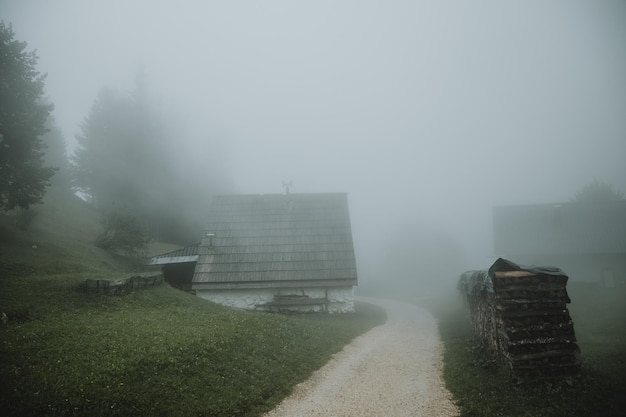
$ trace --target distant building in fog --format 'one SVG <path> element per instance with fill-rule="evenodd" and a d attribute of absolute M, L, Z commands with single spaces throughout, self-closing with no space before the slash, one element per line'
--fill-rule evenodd
<path fill-rule="evenodd" d="M 166 281 L 177 287 L 195 292 L 200 297 L 225 305 L 239 308 L 272 311 L 311 311 L 354 312 L 354 288 L 357 284 L 357 274 L 347 197 L 346 193 L 327 193 L 325 194 L 241 195 L 219 196 L 214 198 L 208 213 L 209 219 L 201 244 L 153 257 L 149 263 L 153 265 L 162 265 Z"/>
<path fill-rule="evenodd" d="M 583 281 L 596 282 L 608 287 L 623 285 L 626 281 L 626 200 L 600 203 L 572 203 L 494 207 L 493 212 L 494 254 L 527 265 L 546 265 L 559 267 L 567 273 L 573 281 Z"/>

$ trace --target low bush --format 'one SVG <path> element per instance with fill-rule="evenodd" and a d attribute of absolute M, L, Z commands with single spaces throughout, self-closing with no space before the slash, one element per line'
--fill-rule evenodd
<path fill-rule="evenodd" d="M 95 244 L 104 249 L 131 256 L 140 256 L 145 254 L 149 240 L 148 236 L 146 231 L 135 217 L 131 215 L 118 212 L 112 212 L 102 218 L 102 232 L 96 237 Z"/>

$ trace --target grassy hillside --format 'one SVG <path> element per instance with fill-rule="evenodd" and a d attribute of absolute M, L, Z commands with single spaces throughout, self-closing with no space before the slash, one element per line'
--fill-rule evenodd
<path fill-rule="evenodd" d="M 83 272 L 92 272 L 118 270 L 125 271 L 141 268 L 141 264 L 129 259 L 112 254 L 93 245 L 96 236 L 101 232 L 101 213 L 76 197 L 51 188 L 44 198 L 43 204 L 34 206 L 26 212 L 0 213 L 0 276 L 5 273 L 12 274 Z M 162 253 L 179 247 L 171 244 L 156 242 L 150 245 L 149 250 L 150 254 Z M 26 228 L 22 229 L 16 225 L 18 215 L 26 219 Z"/>
<path fill-rule="evenodd" d="M 25 277 L 3 277 L 0 283 L 0 306 L 9 319 L 0 329 L 0 414 L 5 416 L 84 415 L 253 416 L 269 409 L 288 393 L 293 385 L 303 380 L 354 337 L 385 319 L 381 311 L 359 304 L 357 314 L 342 316 L 286 316 L 239 311 L 224 308 L 171 288 L 166 284 L 120 296 L 92 295 L 80 291 L 81 274 L 37 275 Z"/>
<path fill-rule="evenodd" d="M 305 379 L 353 338 L 385 320 L 384 313 L 370 305 L 358 304 L 356 314 L 284 316 L 227 309 L 171 288 L 166 284 L 117 296 L 87 293 L 81 290 L 82 278 L 128 276 L 138 268 L 137 264 L 95 248 L 91 243 L 98 232 L 98 213 L 78 202 L 53 195 L 37 211 L 28 231 L 22 231 L 12 225 L 10 215 L 0 219 L 0 310 L 4 315 L 0 330 L 0 416 L 42 416 L 46 415 L 107 416 L 161 415 L 168 416 L 256 416 L 271 408 L 287 394 L 293 385 Z"/>
<path fill-rule="evenodd" d="M 10 274 L 55 273 L 86 271 L 94 271 L 130 268 L 128 260 L 114 256 L 94 246 L 93 242 L 100 230 L 100 215 L 97 211 L 73 196 L 65 194 L 52 188 L 46 196 L 42 205 L 34 206 L 26 212 L 0 213 L 0 275 Z M 17 225 L 18 215 L 26 225 L 24 230 Z"/>

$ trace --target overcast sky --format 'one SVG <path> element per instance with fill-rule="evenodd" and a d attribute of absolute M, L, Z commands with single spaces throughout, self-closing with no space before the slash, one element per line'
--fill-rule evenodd
<path fill-rule="evenodd" d="M 626 2 L 562 0 L 486 1 L 233 1 L 56 1 L 0 0 L 0 19 L 12 23 L 16 37 L 38 51 L 40 71 L 47 72 L 47 94 L 56 107 L 54 114 L 72 148 L 78 124 L 86 117 L 99 89 L 105 85 L 130 92 L 134 73 L 143 65 L 155 90 L 163 95 L 164 106 L 190 126 L 180 139 L 181 147 L 195 141 L 219 141 L 225 146 L 215 147 L 229 162 L 238 193 L 282 193 L 282 181 L 293 181 L 292 192 L 348 192 L 357 247 L 373 249 L 399 227 L 411 230 L 439 230 L 459 241 L 477 267 L 491 255 L 491 208 L 496 205 L 564 202 L 594 177 L 626 192 Z"/>

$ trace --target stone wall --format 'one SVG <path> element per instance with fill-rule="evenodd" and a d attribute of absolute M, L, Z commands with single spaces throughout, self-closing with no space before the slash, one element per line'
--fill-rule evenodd
<path fill-rule="evenodd" d="M 163 282 L 163 274 L 155 274 L 157 275 L 143 276 L 134 276 L 126 278 L 109 279 L 97 278 L 85 278 L 81 286 L 84 291 L 115 295 L 124 293 L 139 289 L 151 287 L 159 285 Z"/>

